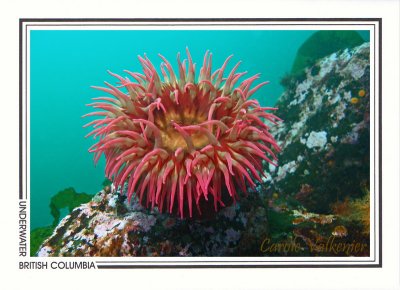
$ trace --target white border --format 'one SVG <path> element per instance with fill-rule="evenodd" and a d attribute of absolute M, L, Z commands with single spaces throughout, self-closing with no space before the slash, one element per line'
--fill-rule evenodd
<path fill-rule="evenodd" d="M 2 198 L 2 207 L 0 211 L 2 238 L 0 242 L 2 253 L 0 268 L 2 275 L 1 285 L 9 288 L 16 289 L 69 290 L 73 287 L 85 289 L 122 289 L 126 287 L 144 289 L 213 289 L 218 290 L 251 289 L 299 289 L 310 290 L 333 289 L 386 289 L 400 289 L 400 188 L 399 184 L 400 160 L 400 136 L 399 132 L 400 118 L 400 68 L 400 12 L 400 1 L 386 0 L 373 1 L 357 0 L 348 1 L 338 0 L 282 0 L 278 1 L 264 0 L 205 0 L 201 1 L 179 0 L 148 0 L 144 1 L 126 0 L 84 0 L 53 1 L 47 0 L 17 0 L 7 2 L 0 11 L 0 19 L 2 42 L 0 53 L 2 92 L 0 122 L 1 129 L 0 155 L 1 159 L 0 174 Z M 59 271 L 19 270 L 16 230 L 18 205 L 19 130 L 18 91 L 19 74 L 18 19 L 26 17 L 78 18 L 145 17 L 161 18 L 166 17 L 316 17 L 381 17 L 383 21 L 383 40 L 382 63 L 383 86 L 382 121 L 383 138 L 382 142 L 383 232 L 383 261 L 382 268 L 342 268 L 306 269 L 299 268 L 271 269 L 221 269 L 159 270 L 89 271 Z"/>

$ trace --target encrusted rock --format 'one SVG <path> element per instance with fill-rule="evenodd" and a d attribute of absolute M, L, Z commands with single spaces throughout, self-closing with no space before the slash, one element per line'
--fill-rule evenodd
<path fill-rule="evenodd" d="M 276 192 L 293 197 L 308 210 L 321 213 L 328 213 L 331 209 L 331 204 L 347 197 L 356 198 L 362 196 L 362 184 L 369 184 L 369 146 L 370 138 L 369 123 L 370 99 L 369 68 L 369 42 L 355 48 L 335 53 L 322 59 L 307 69 L 300 78 L 292 79 L 285 92 L 278 101 L 279 114 L 285 121 L 274 133 L 283 150 L 279 157 L 280 168 L 272 172 L 270 180 L 274 183 L 270 188 L 271 193 Z M 306 192 L 302 191 L 305 184 L 313 189 Z"/>
<path fill-rule="evenodd" d="M 251 248 L 247 246 L 239 248 L 239 244 L 243 233 L 253 236 L 255 244 L 260 244 L 267 233 L 267 221 L 264 207 L 259 207 L 263 202 L 258 195 L 254 192 L 240 204 L 233 205 L 222 210 L 211 220 L 192 220 L 159 213 L 156 208 L 150 211 L 144 208 L 136 202 L 128 204 L 125 197 L 117 192 L 100 191 L 92 201 L 75 209 L 61 221 L 51 237 L 47 239 L 36 254 L 41 257 L 48 256 L 219 256 L 236 255 L 241 252 L 259 254 L 258 246 Z M 254 219 L 255 213 L 259 218 Z"/>

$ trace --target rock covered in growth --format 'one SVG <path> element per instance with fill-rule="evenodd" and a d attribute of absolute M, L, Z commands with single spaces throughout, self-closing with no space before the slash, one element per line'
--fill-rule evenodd
<path fill-rule="evenodd" d="M 249 198 L 238 204 L 222 209 L 212 220 L 198 220 L 182 219 L 165 214 L 159 213 L 157 209 L 150 211 L 144 208 L 138 203 L 128 204 L 124 195 L 103 190 L 99 193 L 88 203 L 78 207 L 62 220 L 51 236 L 43 244 L 37 253 L 39 257 L 52 256 L 219 256 L 259 254 L 259 247 L 266 235 L 267 225 L 265 205 L 258 195 L 253 192 Z"/>
<path fill-rule="evenodd" d="M 369 42 L 355 48 L 335 53 L 318 61 L 312 66 L 306 69 L 300 79 L 286 79 L 286 91 L 280 98 L 277 104 L 279 115 L 283 117 L 284 122 L 274 133 L 283 150 L 279 158 L 280 167 L 276 168 L 272 167 L 273 172 L 270 180 L 273 184 L 271 191 L 279 192 L 293 197 L 310 211 L 325 213 L 330 211 L 332 203 L 347 197 L 356 198 L 363 196 L 362 187 L 369 184 L 370 100 L 370 89 Z"/>

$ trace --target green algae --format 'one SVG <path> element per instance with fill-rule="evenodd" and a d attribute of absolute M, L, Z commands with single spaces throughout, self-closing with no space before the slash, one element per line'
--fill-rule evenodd
<path fill-rule="evenodd" d="M 31 231 L 30 236 L 30 254 L 31 256 L 35 256 L 35 254 L 38 250 L 41 244 L 52 234 L 55 227 L 51 225 L 52 226 L 49 226 L 37 228 Z"/>
<path fill-rule="evenodd" d="M 347 48 L 350 49 L 363 43 L 364 41 L 358 32 L 354 31 L 345 31 L 319 31 L 310 36 L 299 49 L 292 67 L 291 74 L 296 75 L 303 72 L 305 68 L 314 64 L 317 60 L 333 53 Z"/>
<path fill-rule="evenodd" d="M 77 193 L 74 188 L 70 187 L 58 192 L 56 195 L 51 198 L 50 205 L 51 213 L 54 219 L 53 222 L 53 226 L 57 225 L 60 219 L 61 213 L 60 215 L 60 210 L 66 207 L 70 213 L 75 207 L 76 207 L 91 200 L 93 196 L 86 193 Z"/>
<path fill-rule="evenodd" d="M 52 225 L 41 227 L 31 230 L 30 235 L 30 256 L 36 256 L 36 253 L 43 242 L 52 235 L 61 218 L 61 210 L 66 208 L 69 214 L 73 209 L 80 205 L 89 202 L 92 198 L 94 196 L 86 193 L 77 193 L 74 188 L 70 187 L 60 191 L 51 198 L 49 205 L 51 214 L 54 219 Z M 106 179 L 102 184 L 106 183 Z"/>

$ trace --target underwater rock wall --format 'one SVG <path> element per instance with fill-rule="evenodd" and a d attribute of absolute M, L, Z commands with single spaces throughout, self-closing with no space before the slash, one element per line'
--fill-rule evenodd
<path fill-rule="evenodd" d="M 317 246 L 313 238 L 328 241 L 332 237 L 359 239 L 361 233 L 365 243 L 369 242 L 369 200 L 365 199 L 369 184 L 369 42 L 350 50 L 346 50 L 333 54 L 318 61 L 301 76 L 288 80 L 285 92 L 278 102 L 278 115 L 285 120 L 274 133 L 283 150 L 279 157 L 279 167 L 267 166 L 263 184 L 257 184 L 256 191 L 250 191 L 248 198 L 242 198 L 238 203 L 219 212 L 213 218 L 201 220 L 180 219 L 166 214 L 160 214 L 156 209 L 148 211 L 136 203 L 128 204 L 125 197 L 106 188 L 97 194 L 91 201 L 76 208 L 58 224 L 52 235 L 43 244 L 37 253 L 40 257 L 49 256 L 241 256 L 292 255 L 293 253 L 272 252 L 265 251 L 264 242 L 268 237 L 277 242 L 298 237 L 301 244 L 301 251 L 296 255 L 346 255 L 342 253 L 324 253 L 323 249 L 313 253 L 308 248 Z M 359 213 L 365 212 L 364 216 L 354 216 L 354 209 L 362 209 Z M 368 249 L 364 249 L 359 255 L 369 255 Z M 352 229 L 355 219 L 360 228 Z M 365 222 L 365 232 L 361 229 L 363 218 Z"/>
<path fill-rule="evenodd" d="M 270 190 L 287 197 L 291 197 L 310 211 L 321 213 L 330 213 L 333 203 L 349 198 L 358 198 L 363 196 L 363 188 L 369 186 L 370 159 L 370 83 L 369 42 L 350 50 L 346 50 L 332 54 L 320 60 L 310 67 L 306 69 L 302 77 L 290 80 L 284 93 L 277 102 L 279 115 L 285 120 L 274 133 L 279 144 L 283 149 L 279 157 L 279 167 L 268 166 L 272 173 L 268 181 L 272 183 Z"/>

